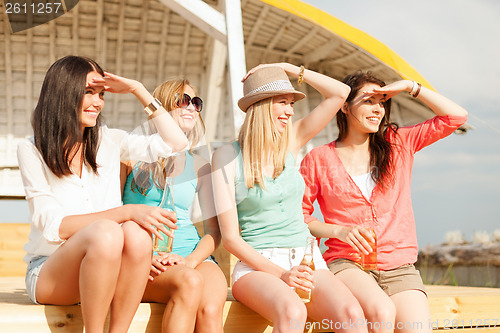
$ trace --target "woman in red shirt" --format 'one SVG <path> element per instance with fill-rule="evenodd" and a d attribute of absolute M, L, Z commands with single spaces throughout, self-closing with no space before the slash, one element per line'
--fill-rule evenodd
<path fill-rule="evenodd" d="M 302 161 L 301 171 L 306 183 L 303 205 L 305 220 L 314 236 L 327 238 L 324 258 L 330 268 L 351 290 L 361 304 L 368 322 L 368 330 L 375 332 L 431 332 L 430 310 L 420 274 L 414 267 L 418 252 L 410 189 L 413 157 L 417 151 L 450 134 L 467 120 L 467 112 L 463 108 L 439 94 L 413 81 L 403 80 L 387 85 L 370 73 L 355 72 L 342 81 L 351 87 L 351 92 L 337 116 L 339 135 L 336 141 L 313 149 Z M 414 126 L 398 128 L 390 119 L 390 98 L 404 91 L 421 100 L 435 112 L 438 116 Z M 374 251 L 378 252 L 375 267 L 367 268 L 362 266 L 362 256 Z M 315 199 L 319 203 L 325 222 L 321 222 L 311 216 Z M 376 237 L 376 248 L 372 249 L 369 244 Z"/>

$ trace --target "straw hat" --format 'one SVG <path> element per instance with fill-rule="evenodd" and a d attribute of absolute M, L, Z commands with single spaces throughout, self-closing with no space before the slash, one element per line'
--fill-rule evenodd
<path fill-rule="evenodd" d="M 294 89 L 287 75 L 283 69 L 274 65 L 273 67 L 264 67 L 251 74 L 243 83 L 244 96 L 238 101 L 238 105 L 243 112 L 247 111 L 248 107 L 257 102 L 274 96 L 286 94 L 294 94 L 296 101 L 301 100 L 307 96 L 303 93 Z"/>

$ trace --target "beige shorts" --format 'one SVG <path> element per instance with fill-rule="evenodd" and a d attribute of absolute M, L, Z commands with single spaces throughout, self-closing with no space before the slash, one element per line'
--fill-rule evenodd
<path fill-rule="evenodd" d="M 394 269 L 386 271 L 378 270 L 372 270 L 366 271 L 389 297 L 397 293 L 408 290 L 420 290 L 427 296 L 425 288 L 419 271 L 415 268 L 413 264 L 407 264 Z M 336 259 L 329 263 L 328 266 L 331 272 L 335 274 L 347 269 L 356 269 L 363 270 L 362 266 L 357 263 L 347 259 Z"/>

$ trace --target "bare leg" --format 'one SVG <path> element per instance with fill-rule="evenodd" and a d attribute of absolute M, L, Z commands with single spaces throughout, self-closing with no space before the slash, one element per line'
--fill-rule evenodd
<path fill-rule="evenodd" d="M 143 298 L 143 302 L 154 302 L 166 304 L 162 322 L 162 333 L 171 332 L 175 333 L 180 332 L 193 332 L 195 325 L 197 311 L 199 306 L 203 288 L 203 278 L 199 272 L 184 265 L 169 267 L 166 271 L 155 277 L 154 281 L 148 281 Z"/>
<path fill-rule="evenodd" d="M 294 290 L 287 285 L 284 281 L 270 274 L 259 271 L 255 271 L 245 275 L 237 280 L 233 286 L 232 291 L 235 298 L 273 323 L 274 328 L 273 332 L 303 332 L 303 328 L 307 317 L 307 311 L 305 306 Z"/>
<path fill-rule="evenodd" d="M 396 309 L 394 304 L 387 294 L 381 289 L 373 278 L 360 269 L 353 268 L 342 271 L 335 275 L 344 282 L 354 295 L 362 307 L 368 322 L 368 327 L 371 332 L 380 333 L 389 333 L 394 331 L 394 325 L 396 314 Z"/>
<path fill-rule="evenodd" d="M 327 270 L 317 270 L 314 274 L 315 281 L 310 303 L 306 305 L 309 317 L 318 321 L 325 319 L 329 320 L 330 327 L 337 332 L 367 332 L 363 311 L 359 303 L 345 284 L 331 272 Z"/>
<path fill-rule="evenodd" d="M 426 295 L 421 290 L 408 290 L 390 296 L 396 307 L 396 332 L 409 333 L 428 333 L 432 332 L 430 309 Z"/>
<path fill-rule="evenodd" d="M 100 220 L 86 227 L 76 233 L 56 250 L 47 260 L 41 270 L 36 287 L 36 295 L 38 302 L 43 304 L 66 305 L 81 302 L 81 308 L 86 332 L 90 333 L 97 332 L 102 333 L 104 329 L 104 324 L 115 289 L 121 263 L 121 257 L 123 245 L 123 232 L 120 226 L 116 222 L 108 220 Z"/>
<path fill-rule="evenodd" d="M 223 333 L 223 309 L 227 296 L 227 283 L 224 275 L 216 263 L 209 262 L 203 262 L 196 267 L 197 271 L 201 273 L 204 281 L 204 286 L 200 303 L 197 314 L 196 325 L 196 332 L 200 333 L 213 332 Z"/>
<path fill-rule="evenodd" d="M 111 304 L 110 315 L 110 333 L 117 332 L 127 332 L 131 322 L 136 312 L 139 305 L 146 286 L 151 265 L 152 241 L 149 233 L 134 222 L 130 221 L 122 224 L 124 240 L 120 271 L 113 300 Z"/>

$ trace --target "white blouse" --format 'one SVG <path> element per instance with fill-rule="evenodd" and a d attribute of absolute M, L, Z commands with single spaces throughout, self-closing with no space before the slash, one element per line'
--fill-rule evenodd
<path fill-rule="evenodd" d="M 35 256 L 50 256 L 64 241 L 59 238 L 59 230 L 62 219 L 70 215 L 93 213 L 121 206 L 120 179 L 120 161 L 131 160 L 139 160 L 152 162 L 161 157 L 166 157 L 172 155 L 172 150 L 162 139 L 158 133 L 150 136 L 133 134 L 117 129 L 111 129 L 102 125 L 100 132 L 100 144 L 97 155 L 98 174 L 94 173 L 90 167 L 83 165 L 81 178 L 74 174 L 60 178 L 53 174 L 44 161 L 39 151 L 35 146 L 33 137 L 20 143 L 18 147 L 18 162 L 31 215 L 31 230 L 28 243 L 24 247 L 27 253 L 24 259 L 27 263 Z"/>

